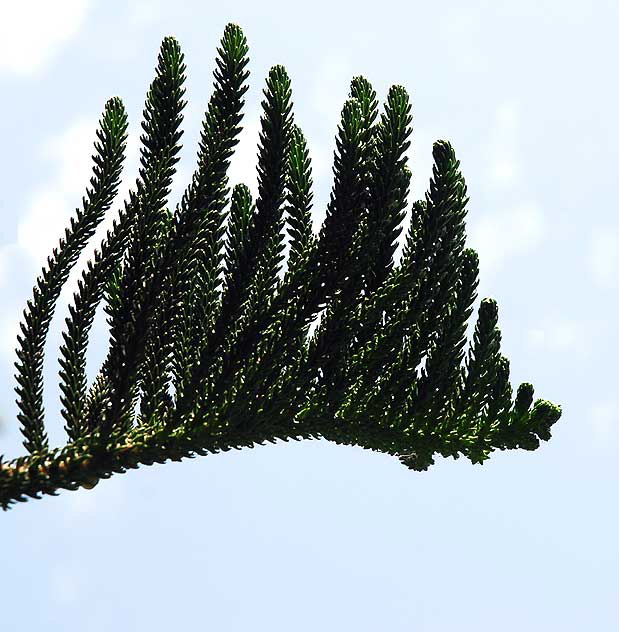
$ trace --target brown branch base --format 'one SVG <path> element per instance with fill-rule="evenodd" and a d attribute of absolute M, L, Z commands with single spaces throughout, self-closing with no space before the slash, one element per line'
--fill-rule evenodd
<path fill-rule="evenodd" d="M 283 434 L 268 436 L 251 433 L 227 432 L 217 436 L 200 428 L 189 428 L 184 426 L 173 430 L 137 427 L 117 443 L 97 448 L 97 442 L 101 445 L 100 437 L 90 435 L 59 449 L 33 454 L 0 464 L 0 504 L 5 511 L 16 502 L 20 502 L 43 495 L 57 495 L 60 489 L 76 490 L 81 487 L 91 489 L 102 479 L 137 468 L 141 465 L 149 465 L 236 449 L 240 449 L 270 442 L 317 438 L 316 434 L 296 431 L 293 435 Z"/>

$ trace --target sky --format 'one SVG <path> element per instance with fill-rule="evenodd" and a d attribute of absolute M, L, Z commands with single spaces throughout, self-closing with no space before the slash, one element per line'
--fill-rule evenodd
<path fill-rule="evenodd" d="M 483 466 L 441 458 L 425 473 L 409 471 L 393 457 L 321 441 L 274 445 L 138 469 L 83 490 L 21 504 L 0 516 L 2 624 L 4 630 L 86 631 L 241 630 L 463 631 L 610 631 L 619 629 L 619 391 L 618 387 L 619 217 L 615 183 L 619 149 L 619 89 L 616 79 L 619 4 L 614 1 L 506 0 L 499 2 L 287 2 L 238 0 L 234 3 L 69 0 L 0 2 L 0 117 L 2 197 L 0 201 L 0 448 L 6 459 L 23 454 L 14 401 L 14 349 L 20 318 L 36 277 L 85 192 L 97 122 L 108 97 L 121 96 L 128 111 L 130 136 L 121 197 L 137 176 L 141 111 L 163 36 L 176 35 L 185 54 L 187 99 L 181 162 L 170 200 L 177 201 L 193 170 L 201 118 L 210 94 L 215 54 L 226 22 L 240 23 L 249 41 L 251 63 L 242 140 L 230 171 L 231 183 L 244 182 L 256 191 L 255 157 L 262 90 L 270 66 L 284 64 L 292 80 L 295 118 L 306 134 L 314 169 L 316 230 L 325 215 L 339 114 L 353 76 L 365 75 L 383 100 L 394 82 L 409 90 L 413 106 L 411 202 L 423 196 L 430 176 L 432 142 L 443 137 L 453 144 L 468 186 L 467 244 L 480 253 L 480 296 L 498 300 L 503 352 L 510 358 L 512 385 L 530 380 L 538 396 L 561 404 L 564 411 L 551 440 L 536 451 L 496 452 Z M 57 384 L 58 348 L 76 274 L 61 295 L 47 345 L 45 401 L 52 444 L 64 443 Z M 93 331 L 87 370 L 92 377 L 105 354 L 106 329 L 99 313 Z"/>

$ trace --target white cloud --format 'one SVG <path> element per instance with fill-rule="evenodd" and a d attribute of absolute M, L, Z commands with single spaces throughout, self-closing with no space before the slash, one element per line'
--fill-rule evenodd
<path fill-rule="evenodd" d="M 257 195 L 257 178 L 258 150 L 260 127 L 260 112 L 254 111 L 244 117 L 243 129 L 239 136 L 239 142 L 236 146 L 234 154 L 232 158 L 228 174 L 230 187 L 234 187 L 237 184 L 242 183 L 246 185 L 250 188 L 254 200 Z"/>
<path fill-rule="evenodd" d="M 452 63 L 461 70 L 471 72 L 477 72 L 482 70 L 489 64 L 481 45 L 483 41 L 482 23 L 481 19 L 482 13 L 468 6 L 455 8 L 448 11 L 442 11 L 440 28 L 436 29 L 442 47 L 450 55 Z"/>
<path fill-rule="evenodd" d="M 573 352 L 577 351 L 586 352 L 590 350 L 591 346 L 589 343 L 590 335 L 590 329 L 586 327 L 584 323 L 580 323 L 558 317 L 549 316 L 541 323 L 527 332 L 527 342 L 533 347 L 546 349 L 552 351 L 568 351 Z"/>
<path fill-rule="evenodd" d="M 0 248 L 0 287 L 5 284 L 8 278 L 9 272 L 10 252 L 7 245 Z"/>
<path fill-rule="evenodd" d="M 14 353 L 17 346 L 17 336 L 20 331 L 19 325 L 21 314 L 17 315 L 13 313 L 7 313 L 3 311 L 0 315 L 0 352 L 10 357 Z"/>
<path fill-rule="evenodd" d="M 63 132 L 44 143 L 41 149 L 41 154 L 58 166 L 53 179 L 33 193 L 27 209 L 18 223 L 17 232 L 17 246 L 21 248 L 39 265 L 43 265 L 46 258 L 57 245 L 76 209 L 81 206 L 81 199 L 92 175 L 94 144 L 96 137 L 97 121 L 89 119 L 78 119 Z M 116 198 L 114 208 L 119 207 L 134 179 L 127 175 L 137 173 L 138 149 L 138 139 L 130 132 L 127 146 L 124 175 L 119 194 Z M 109 226 L 112 218 L 109 213 L 104 226 Z M 91 251 L 100 241 L 96 239 L 92 242 Z"/>
<path fill-rule="evenodd" d="M 614 400 L 597 403 L 591 410 L 589 418 L 594 431 L 599 438 L 606 439 L 613 434 L 619 429 L 619 401 Z"/>
<path fill-rule="evenodd" d="M 312 80 L 312 104 L 314 108 L 322 118 L 339 120 L 341 109 L 348 95 L 350 82 L 354 75 L 353 67 L 349 58 L 343 51 L 331 51 L 315 67 L 315 71 Z"/>
<path fill-rule="evenodd" d="M 53 247 L 57 246 L 62 229 L 67 223 L 71 210 L 65 206 L 66 198 L 58 192 L 47 190 L 43 190 L 33 196 L 27 212 L 18 223 L 17 234 L 17 242 L 38 264 L 43 265 L 46 256 L 50 254 Z"/>
<path fill-rule="evenodd" d="M 599 287 L 607 289 L 613 289 L 619 287 L 619 232 L 609 230 L 604 232 L 600 231 L 592 236 L 590 240 L 589 249 L 588 260 L 590 271 L 594 281 Z"/>
<path fill-rule="evenodd" d="M 332 175 L 329 167 L 332 161 L 332 157 L 329 155 L 328 150 L 323 144 L 315 140 L 310 139 L 306 139 L 309 155 L 311 161 L 312 177 L 314 184 L 326 177 L 327 179 Z M 333 181 L 328 179 L 326 183 L 330 189 Z"/>
<path fill-rule="evenodd" d="M 3 297 L 3 305 L 0 311 L 0 355 L 4 354 L 10 357 L 14 354 L 17 343 L 17 335 L 19 331 L 19 324 L 22 314 L 23 306 L 17 302 L 15 294 L 16 286 L 25 273 L 34 275 L 36 271 L 29 256 L 15 244 L 0 245 L 0 291 Z M 22 293 L 18 291 L 19 300 L 21 304 Z"/>
<path fill-rule="evenodd" d="M 83 23 L 90 4 L 90 0 L 56 0 L 52 3 L 48 0 L 22 0 L 18 2 L 3 2 L 2 7 L 2 20 L 0 20 L 0 72 L 4 71 L 22 75 L 34 73 L 42 68 L 54 54 L 58 52 L 62 45 L 72 38 Z"/>
<path fill-rule="evenodd" d="M 95 120 L 82 118 L 74 121 L 67 129 L 43 143 L 41 151 L 44 157 L 59 163 L 58 179 L 54 184 L 55 190 L 60 190 L 66 194 L 72 194 L 83 190 L 91 174 L 92 164 L 89 158 L 94 152 L 93 144 L 96 139 L 95 132 L 97 124 Z"/>
<path fill-rule="evenodd" d="M 512 256 L 524 254 L 538 246 L 545 232 L 545 219 L 537 204 L 533 202 L 523 202 L 507 210 L 500 212 L 488 214 L 471 223 L 469 230 L 469 245 L 478 251 L 484 271 L 496 271 L 506 259 Z"/>
<path fill-rule="evenodd" d="M 41 266 L 53 248 L 58 245 L 58 241 L 78 205 L 91 176 L 92 164 L 90 157 L 94 151 L 93 144 L 95 140 L 96 121 L 81 119 L 76 121 L 65 131 L 49 140 L 42 147 L 40 152 L 58 166 L 54 179 L 33 193 L 26 211 L 18 222 L 17 233 L 17 245 L 30 255 Z"/>
<path fill-rule="evenodd" d="M 127 22 L 132 26 L 138 28 L 144 28 L 159 20 L 164 16 L 165 10 L 164 3 L 157 0 L 139 0 L 127 5 Z"/>
<path fill-rule="evenodd" d="M 496 110 L 494 124 L 489 141 L 488 152 L 489 163 L 488 164 L 486 181 L 496 187 L 507 187 L 515 184 L 520 179 L 520 165 L 517 159 L 517 136 L 519 125 L 520 114 L 516 103 L 507 101 L 500 105 Z"/>
<path fill-rule="evenodd" d="M 449 134 L 445 132 L 441 132 L 435 129 L 430 130 L 426 128 L 414 128 L 411 137 L 411 145 L 406 153 L 412 174 L 411 185 L 409 197 L 409 206 L 415 201 L 424 198 L 426 192 L 429 188 L 429 183 L 432 176 L 433 158 L 433 145 L 437 140 L 449 138 Z"/>
<path fill-rule="evenodd" d="M 487 163 L 483 180 L 488 189 L 489 205 L 502 208 L 507 195 L 512 199 L 521 200 L 497 212 L 488 213 L 470 221 L 468 226 L 469 244 L 479 252 L 481 266 L 485 275 L 496 272 L 508 258 L 525 254 L 539 245 L 546 231 L 546 219 L 537 202 L 528 198 L 526 191 L 521 190 L 523 170 L 518 154 L 517 142 L 521 117 L 519 105 L 514 100 L 506 100 L 496 108 L 493 123 L 486 146 Z"/>

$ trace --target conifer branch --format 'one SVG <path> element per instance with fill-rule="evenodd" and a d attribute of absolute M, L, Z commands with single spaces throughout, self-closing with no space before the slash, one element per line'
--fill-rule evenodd
<path fill-rule="evenodd" d="M 266 312 L 258 313 L 273 295 L 283 248 L 283 222 L 282 218 L 286 179 L 286 168 L 292 121 L 290 80 L 283 66 L 275 66 L 269 71 L 264 96 L 259 148 L 258 177 L 258 196 L 249 226 L 243 255 L 237 258 L 237 266 L 227 271 L 227 282 L 211 334 L 195 365 L 188 392 L 192 397 L 212 368 L 215 376 L 208 393 L 211 398 L 219 396 L 240 361 L 248 355 L 262 326 Z M 188 410 L 188 396 L 178 401 L 177 409 L 181 412 Z M 198 402 L 200 407 L 209 405 L 207 400 Z"/>
<path fill-rule="evenodd" d="M 433 144 L 433 173 L 425 199 L 414 202 L 400 262 L 393 259 L 404 224 L 411 174 L 406 163 L 412 120 L 409 96 L 402 86 L 391 86 L 382 114 L 372 85 L 361 75 L 353 78 L 337 132 L 332 187 L 324 221 L 316 236 L 312 229 L 312 169 L 305 136 L 294 123 L 290 80 L 283 66 L 273 66 L 266 81 L 260 132 L 257 199 L 239 182 L 229 192 L 227 171 L 240 132 L 248 71 L 247 42 L 239 26 L 227 25 L 218 50 L 213 89 L 203 121 L 195 172 L 174 212 L 168 211 L 167 200 L 180 146 L 185 64 L 178 42 L 170 37 L 163 39 L 155 77 L 146 96 L 139 177 L 118 217 L 83 272 L 69 312 L 60 350 L 61 403 L 68 439 L 66 446 L 49 448 L 43 417 L 43 346 L 60 288 L 116 194 L 126 139 L 126 116 L 118 98 L 107 103 L 97 136 L 94 174 L 80 210 L 49 259 L 24 313 L 17 366 L 19 419 L 29 455 L 0 463 L 0 505 L 7 510 L 14 502 L 97 484 L 99 480 L 145 465 L 284 440 L 318 438 L 390 453 L 412 470 L 427 470 L 437 454 L 482 463 L 497 449 L 536 449 L 559 417 L 561 408 L 541 398 L 534 402 L 532 385 L 524 382 L 513 397 L 507 358 L 501 353 L 496 301 L 482 299 L 473 337 L 467 351 L 466 329 L 478 291 L 478 256 L 464 244 L 467 190 L 455 152 L 446 140 Z M 96 309 L 102 300 L 111 331 L 106 361 L 88 391 L 85 372 L 88 340 Z M 288 257 L 284 262 L 284 230 L 291 236 Z M 320 314 L 320 321 L 310 336 L 310 326 Z"/>
<path fill-rule="evenodd" d="M 120 284 L 117 302 L 111 313 L 110 332 L 110 349 L 103 368 L 104 375 L 116 397 L 111 400 L 108 412 L 102 422 L 102 431 L 108 433 L 115 429 L 126 430 L 132 425 L 133 406 L 136 398 L 138 369 L 143 362 L 150 314 L 154 311 L 153 273 L 157 254 L 157 239 L 166 226 L 162 215 L 173 177 L 180 147 L 182 111 L 186 103 L 182 98 L 184 94 L 184 57 L 176 40 L 166 36 L 161 45 L 156 76 L 149 89 L 144 110 L 140 176 L 135 202 L 137 211 L 133 225 Z"/>
<path fill-rule="evenodd" d="M 19 412 L 18 417 L 25 440 L 24 444 L 29 452 L 46 451 L 48 444 L 44 423 L 43 396 L 43 351 L 49 327 L 61 289 L 78 257 L 104 216 L 117 191 L 124 155 L 127 125 L 127 120 L 123 104 L 117 97 L 107 101 L 97 134 L 98 140 L 95 144 L 96 154 L 92 157 L 94 164 L 90 185 L 82 202 L 82 208 L 78 209 L 58 247 L 54 249 L 35 286 L 32 299 L 28 301 L 18 341 L 16 373 Z"/>
<path fill-rule="evenodd" d="M 185 391 L 193 392 L 198 379 L 191 374 L 202 352 L 212 337 L 215 320 L 215 307 L 219 300 L 219 288 L 222 259 L 221 241 L 225 232 L 224 224 L 228 190 L 227 170 L 241 129 L 243 97 L 249 86 L 245 83 L 250 73 L 246 70 L 248 47 L 245 36 L 236 24 L 228 24 L 225 29 L 216 61 L 214 88 L 203 122 L 198 157 L 198 166 L 191 183 L 186 190 L 176 211 L 168 245 L 163 254 L 160 267 L 172 289 L 167 309 L 169 326 L 164 327 L 172 331 L 173 349 L 171 367 L 176 398 L 176 411 L 182 410 Z"/>
<path fill-rule="evenodd" d="M 313 195 L 311 189 L 313 183 L 312 176 L 311 161 L 305 138 L 302 131 L 298 125 L 293 125 L 292 129 L 288 168 L 288 186 L 286 196 L 286 218 L 290 240 L 290 248 L 287 263 L 286 278 L 290 276 L 300 264 L 301 260 L 308 254 L 315 242 L 312 226 L 311 212 Z"/>

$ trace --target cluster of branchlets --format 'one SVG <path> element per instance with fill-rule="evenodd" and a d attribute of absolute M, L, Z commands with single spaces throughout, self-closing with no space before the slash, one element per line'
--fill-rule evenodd
<path fill-rule="evenodd" d="M 544 400 L 533 401 L 533 387 L 524 383 L 512 398 L 508 360 L 501 354 L 496 302 L 482 300 L 473 339 L 466 352 L 466 328 L 476 298 L 478 267 L 477 253 L 465 247 L 466 186 L 452 147 L 443 140 L 433 145 L 434 171 L 424 200 L 413 203 L 401 258 L 394 260 L 406 213 L 411 174 L 406 159 L 412 120 L 408 94 L 401 85 L 390 88 L 382 113 L 370 82 L 355 76 L 342 111 L 334 155 L 334 182 L 323 223 L 317 236 L 312 229 L 312 171 L 306 139 L 293 118 L 290 81 L 283 66 L 272 67 L 265 84 L 258 152 L 258 194 L 255 201 L 245 183 L 229 188 L 227 173 L 240 131 L 248 71 L 247 42 L 239 26 L 227 25 L 217 55 L 213 89 L 203 122 L 195 173 L 173 213 L 167 204 L 180 146 L 185 74 L 184 57 L 175 38 L 164 38 L 143 113 L 139 178 L 114 223 L 83 272 L 66 322 L 60 360 L 61 403 L 68 443 L 63 448 L 49 449 L 43 411 L 43 351 L 55 303 L 73 265 L 111 206 L 118 189 L 127 138 L 127 118 L 120 98 L 108 100 L 98 129 L 92 177 L 82 204 L 38 280 L 24 314 L 16 361 L 19 416 L 28 456 L 0 463 L 0 503 L 6 509 L 12 502 L 96 484 L 98 480 L 140 465 L 282 440 L 318 437 L 394 454 L 412 469 L 425 470 L 437 454 L 483 462 L 494 449 L 535 449 L 561 414 L 558 407 Z M 103 303 L 110 334 L 108 354 L 90 389 L 86 377 L 86 351 L 95 311 Z"/>

